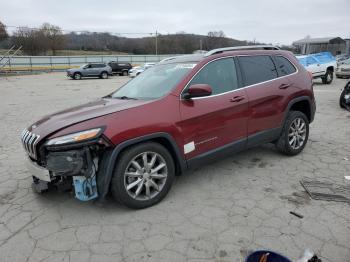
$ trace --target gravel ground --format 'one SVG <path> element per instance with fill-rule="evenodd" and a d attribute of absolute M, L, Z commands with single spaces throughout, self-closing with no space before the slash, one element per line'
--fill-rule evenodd
<path fill-rule="evenodd" d="M 62 194 L 55 192 L 39 195 L 32 192 L 30 175 L 26 170 L 24 162 L 25 156 L 19 139 L 20 131 L 45 114 L 88 101 L 109 93 L 129 79 L 124 77 L 114 77 L 108 80 L 92 79 L 77 81 L 67 79 L 62 72 L 48 74 L 0 78 L 0 133 L 2 137 L 0 144 L 0 261 L 20 261 L 174 261 L 242 261 L 248 251 L 260 248 L 274 249 L 295 260 L 307 248 L 314 250 L 324 261 L 341 262 L 350 262 L 350 204 L 311 200 L 298 182 L 302 178 L 326 179 L 334 183 L 345 184 L 344 175 L 350 175 L 350 113 L 339 108 L 338 102 L 340 91 L 347 81 L 337 79 L 330 85 L 323 85 L 316 81 L 315 90 L 317 101 L 316 121 L 311 125 L 309 142 L 302 154 L 294 157 L 282 156 L 270 145 L 255 148 L 188 173 L 177 178 L 169 195 L 158 205 L 144 210 L 130 210 L 116 204 L 111 200 L 102 209 L 91 202 L 85 203 L 76 200 L 70 193 Z M 304 215 L 303 219 L 290 215 L 290 210 Z"/>

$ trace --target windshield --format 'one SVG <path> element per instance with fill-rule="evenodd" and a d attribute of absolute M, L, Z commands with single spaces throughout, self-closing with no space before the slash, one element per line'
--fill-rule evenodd
<path fill-rule="evenodd" d="M 171 64 L 157 65 L 148 69 L 138 76 L 126 84 L 110 96 L 114 98 L 145 99 L 154 99 L 159 98 L 165 95 L 170 92 L 172 88 L 176 86 L 190 70 L 194 68 L 196 64 L 190 63 L 179 63 L 175 64 Z"/>

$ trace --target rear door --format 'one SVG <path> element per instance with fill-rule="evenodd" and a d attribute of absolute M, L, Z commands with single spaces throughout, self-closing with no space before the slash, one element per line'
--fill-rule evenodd
<path fill-rule="evenodd" d="M 246 143 L 248 111 L 248 100 L 245 90 L 241 89 L 236 71 L 236 65 L 233 58 L 223 58 L 211 62 L 204 66 L 190 82 L 187 87 L 194 84 L 209 84 L 212 88 L 213 92 L 211 96 L 190 99 L 186 100 L 182 99 L 180 102 L 180 107 L 181 121 L 179 125 L 182 130 L 184 143 L 184 152 L 187 160 L 233 142 L 237 140 L 237 147 L 244 147 Z"/>
<path fill-rule="evenodd" d="M 293 65 L 289 64 L 292 68 L 285 68 L 287 65 L 282 65 L 277 69 L 271 56 L 265 55 L 259 55 L 257 56 L 241 56 L 238 58 L 243 77 L 244 85 L 248 96 L 250 107 L 250 115 L 248 121 L 248 146 L 253 146 L 262 143 L 264 139 L 267 141 L 278 135 L 284 118 L 284 105 L 292 91 L 290 79 L 281 71 L 291 70 L 295 72 L 296 71 Z M 287 58 L 278 58 L 278 61 L 282 60 Z"/>

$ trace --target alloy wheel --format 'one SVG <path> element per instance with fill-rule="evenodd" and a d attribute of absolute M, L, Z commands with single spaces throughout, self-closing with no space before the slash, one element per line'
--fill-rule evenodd
<path fill-rule="evenodd" d="M 288 136 L 288 141 L 290 146 L 295 150 L 297 150 L 303 146 L 305 142 L 306 136 L 306 124 L 303 118 L 296 118 L 291 124 L 289 129 Z"/>
<path fill-rule="evenodd" d="M 124 185 L 127 192 L 131 197 L 137 200 L 149 200 L 157 196 L 162 190 L 165 184 L 167 179 L 168 171 L 167 165 L 164 159 L 160 154 L 153 152 L 143 152 L 132 159 L 128 164 L 124 174 Z"/>

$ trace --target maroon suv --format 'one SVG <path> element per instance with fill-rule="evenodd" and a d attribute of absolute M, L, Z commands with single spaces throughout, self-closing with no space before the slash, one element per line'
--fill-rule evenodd
<path fill-rule="evenodd" d="M 22 141 L 29 158 L 29 167 L 32 171 L 34 188 L 40 192 L 53 188 L 73 190 L 77 198 L 84 201 L 96 198 L 103 200 L 110 190 L 116 200 L 129 207 L 136 208 L 143 208 L 156 204 L 168 193 L 175 176 L 181 174 L 187 169 L 195 167 L 251 147 L 271 142 L 284 154 L 295 155 L 301 152 L 307 143 L 310 123 L 314 120 L 315 102 L 311 78 L 306 70 L 298 62 L 292 53 L 265 46 L 250 48 L 227 48 L 214 50 L 205 54 L 180 56 L 167 59 L 146 71 L 114 92 L 98 100 L 47 116 L 32 125 L 22 133 Z"/>

